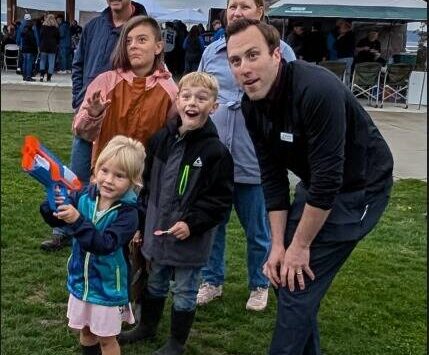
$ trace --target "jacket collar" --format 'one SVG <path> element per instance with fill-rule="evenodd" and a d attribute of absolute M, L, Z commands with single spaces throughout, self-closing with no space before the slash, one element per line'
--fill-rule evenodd
<path fill-rule="evenodd" d="M 225 37 L 223 37 L 217 40 L 218 41 L 213 42 L 213 45 L 215 49 L 216 54 L 217 53 L 223 50 L 226 50 L 226 41 Z"/>
<path fill-rule="evenodd" d="M 162 80 L 168 80 L 172 77 L 171 73 L 167 70 L 165 66 L 163 68 L 155 70 L 155 72 L 149 76 L 145 77 L 146 82 L 145 89 L 146 91 L 151 89 L 156 86 L 156 84 L 160 82 Z M 137 77 L 131 70 L 125 71 L 121 69 L 117 69 L 117 73 L 122 77 L 132 86 L 133 82 Z"/>
<path fill-rule="evenodd" d="M 279 97 L 283 96 L 284 93 L 282 91 L 283 82 L 286 78 L 287 66 L 288 65 L 284 59 L 281 59 L 279 66 L 278 72 L 275 80 L 272 86 L 267 94 L 265 98 L 266 101 L 271 102 L 276 102 Z"/>
<path fill-rule="evenodd" d="M 185 140 L 193 141 L 205 138 L 214 137 L 218 137 L 217 129 L 216 128 L 210 117 L 209 116 L 204 125 L 198 129 L 186 132 L 183 138 Z M 170 134 L 174 136 L 178 135 L 178 129 L 182 123 L 180 116 L 176 116 L 176 118 L 168 121 L 166 127 Z"/>
<path fill-rule="evenodd" d="M 129 205 L 135 205 L 137 202 L 137 196 L 135 192 L 131 189 L 130 189 L 121 197 L 122 198 L 113 204 L 115 205 L 119 203 L 125 203 Z M 94 201 L 99 193 L 99 192 L 96 184 L 92 183 L 88 185 L 88 196 Z"/>

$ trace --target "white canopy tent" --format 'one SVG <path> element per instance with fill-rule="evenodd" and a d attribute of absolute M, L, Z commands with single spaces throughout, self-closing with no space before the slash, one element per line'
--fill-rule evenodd
<path fill-rule="evenodd" d="M 66 0 L 17 0 L 17 6 L 22 8 L 29 9 L 35 9 L 45 11 L 65 11 L 66 7 Z M 79 20 L 79 12 L 100 12 L 107 7 L 106 0 L 76 0 L 75 7 L 75 18 Z M 146 9 L 149 15 L 155 17 L 160 16 L 166 14 L 170 12 L 170 10 L 164 8 L 159 5 L 156 0 L 133 0 L 145 6 Z"/>
<path fill-rule="evenodd" d="M 179 10 L 173 11 L 161 16 L 156 17 L 157 21 L 162 22 L 167 22 L 177 20 L 179 20 L 186 24 L 197 24 L 201 23 L 206 26 L 208 20 L 206 16 L 198 9 L 181 9 Z"/>
<path fill-rule="evenodd" d="M 427 20 L 426 8 L 428 3 L 422 0 L 281 0 L 270 6 L 269 17 L 295 17 L 344 18 L 364 20 L 381 20 L 410 22 L 415 21 L 423 21 Z"/>

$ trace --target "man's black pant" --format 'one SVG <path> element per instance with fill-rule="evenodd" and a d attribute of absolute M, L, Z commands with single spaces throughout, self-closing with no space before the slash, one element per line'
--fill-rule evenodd
<path fill-rule="evenodd" d="M 337 273 L 357 244 L 377 223 L 387 205 L 390 191 L 390 184 L 385 191 L 375 194 L 368 198 L 363 195 L 361 202 L 358 194 L 352 193 L 336 199 L 337 206 L 332 212 L 326 223 L 313 242 L 310 249 L 310 267 L 317 278 L 312 282 L 305 274 L 305 289 L 301 291 L 296 283 L 295 292 L 290 292 L 287 287 L 280 288 L 277 293 L 278 297 L 276 324 L 269 353 L 271 355 L 321 355 L 317 316 L 320 303 Z M 306 193 L 304 189 L 297 187 L 294 204 L 291 209 L 298 209 L 301 214 Z M 288 221 L 287 232 L 285 238 L 285 246 L 289 245 L 291 241 L 299 219 L 294 221 L 292 212 L 292 220 Z"/>

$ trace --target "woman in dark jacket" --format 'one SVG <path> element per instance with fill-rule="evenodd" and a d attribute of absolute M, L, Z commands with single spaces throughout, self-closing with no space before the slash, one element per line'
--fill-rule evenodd
<path fill-rule="evenodd" d="M 33 29 L 33 24 L 31 20 L 28 20 L 21 34 L 21 38 L 23 59 L 22 72 L 24 81 L 36 81 L 32 77 L 34 58 L 38 51 L 36 39 Z"/>
<path fill-rule="evenodd" d="M 51 78 L 54 71 L 55 65 L 55 58 L 59 41 L 59 34 L 58 25 L 55 18 L 54 14 L 49 14 L 43 24 L 41 29 L 40 56 L 40 81 L 43 82 L 45 74 L 47 70 L 47 82 L 51 81 Z"/>
<path fill-rule="evenodd" d="M 185 67 L 184 74 L 189 73 L 195 71 L 197 71 L 198 67 L 200 61 L 205 48 L 203 39 L 201 35 L 200 36 L 200 31 L 197 25 L 193 25 L 188 35 L 185 39 L 183 44 L 183 48 L 185 51 Z"/>

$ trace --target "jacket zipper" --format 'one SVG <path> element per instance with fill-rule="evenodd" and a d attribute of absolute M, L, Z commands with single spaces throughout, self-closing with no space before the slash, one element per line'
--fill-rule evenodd
<path fill-rule="evenodd" d="M 183 196 L 187 186 L 189 174 L 189 164 L 185 165 L 183 170 L 179 186 L 179 191 L 178 191 L 180 196 Z"/>
<path fill-rule="evenodd" d="M 120 283 L 120 269 L 118 265 L 116 267 L 116 282 L 117 280 L 116 288 L 118 292 L 121 290 Z"/>
<path fill-rule="evenodd" d="M 88 296 L 89 290 L 89 261 L 91 254 L 90 252 L 86 252 L 84 266 L 84 290 L 83 301 L 86 301 Z M 94 226 L 106 215 L 113 210 L 121 206 L 121 204 L 118 204 L 112 207 L 105 211 L 102 216 L 97 219 L 96 215 L 99 199 L 98 195 L 96 198 L 95 206 L 92 217 L 92 221 L 94 225 Z M 117 278 L 117 289 L 119 284 L 119 290 L 120 288 L 120 280 L 118 280 L 118 277 L 119 267 L 117 266 L 116 274 Z"/>

